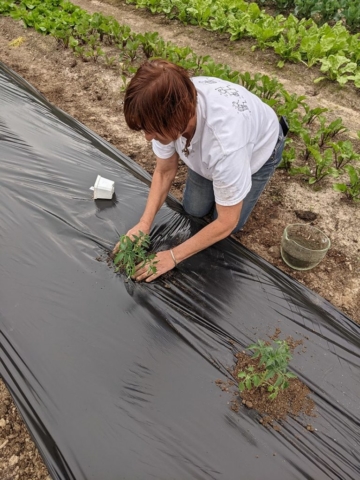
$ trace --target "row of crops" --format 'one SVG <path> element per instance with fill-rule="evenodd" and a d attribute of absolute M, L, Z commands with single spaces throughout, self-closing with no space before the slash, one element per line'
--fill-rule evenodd
<path fill-rule="evenodd" d="M 192 75 L 214 76 L 243 85 L 261 98 L 275 110 L 279 116 L 284 115 L 289 119 L 291 135 L 288 139 L 281 166 L 291 174 L 299 174 L 310 184 L 319 184 L 325 177 L 334 178 L 334 189 L 343 193 L 350 199 L 360 200 L 360 155 L 356 150 L 353 143 L 346 135 L 347 129 L 340 118 L 333 121 L 328 121 L 326 108 L 310 108 L 305 97 L 289 93 L 277 79 L 264 75 L 233 71 L 229 66 L 217 63 L 209 56 L 197 56 L 190 47 L 181 48 L 162 39 L 156 31 L 139 34 L 132 32 L 129 26 L 119 24 L 114 18 L 97 13 L 91 15 L 69 2 L 60 0 L 49 0 L 15 1 L 0 0 L 0 13 L 22 21 L 25 26 L 34 28 L 40 33 L 52 35 L 65 48 L 71 49 L 75 55 L 86 61 L 101 62 L 109 68 L 116 69 L 123 80 L 123 88 L 142 62 L 146 59 L 157 57 L 165 58 L 182 66 L 190 71 Z M 339 176 L 343 181 L 338 183 Z"/>
<path fill-rule="evenodd" d="M 359 0 L 256 0 L 257 4 L 273 7 L 279 12 L 292 12 L 297 18 L 313 18 L 316 23 L 321 24 L 328 22 L 336 22 L 340 21 L 351 31 L 357 32 L 360 28 L 360 4 Z"/>
<path fill-rule="evenodd" d="M 323 75 L 315 81 L 327 78 L 343 85 L 349 81 L 353 81 L 356 87 L 360 88 L 360 47 L 359 34 L 352 35 L 340 21 L 333 26 L 326 24 L 319 26 L 311 19 L 304 18 L 300 20 L 292 14 L 286 17 L 282 15 L 272 16 L 268 14 L 255 3 L 248 3 L 243 0 L 126 0 L 130 4 L 134 4 L 141 8 L 147 8 L 153 13 L 163 13 L 171 19 L 177 19 L 186 24 L 198 25 L 203 28 L 221 33 L 228 33 L 231 40 L 238 40 L 245 37 L 254 39 L 256 43 L 253 48 L 272 48 L 279 57 L 278 67 L 283 67 L 286 62 L 303 62 L 308 66 L 319 65 Z"/>

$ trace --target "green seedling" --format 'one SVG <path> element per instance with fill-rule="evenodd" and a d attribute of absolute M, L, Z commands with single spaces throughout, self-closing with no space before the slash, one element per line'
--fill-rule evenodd
<path fill-rule="evenodd" d="M 300 120 L 300 116 L 297 110 L 301 107 L 304 107 L 305 103 L 305 96 L 300 96 L 296 94 L 290 94 L 279 84 L 280 93 L 282 98 L 282 102 L 276 109 L 278 116 L 282 115 L 287 117 L 289 122 L 290 127 L 290 131 L 294 133 L 300 133 L 301 129 L 304 123 Z M 294 119 L 298 118 L 298 122 L 301 124 L 301 128 L 294 130 L 293 125 Z"/>
<path fill-rule="evenodd" d="M 148 253 L 148 249 L 150 245 L 150 236 L 139 231 L 139 235 L 133 235 L 133 240 L 129 237 L 125 235 L 120 236 L 119 243 L 119 249 L 114 258 L 115 271 L 124 270 L 128 278 L 134 275 L 135 273 L 136 266 L 140 264 L 143 267 L 148 264 L 148 272 L 154 274 L 155 274 L 157 270 L 155 264 L 158 262 L 154 261 L 155 255 L 154 253 Z"/>
<path fill-rule="evenodd" d="M 337 183 L 333 185 L 334 190 L 345 194 L 349 198 L 354 201 L 360 201 L 360 168 L 350 165 L 348 165 L 343 168 L 348 173 L 349 179 L 349 184 L 341 183 Z"/>
<path fill-rule="evenodd" d="M 291 27 L 282 35 L 278 37 L 278 39 L 268 44 L 273 47 L 276 54 L 278 54 L 282 59 L 277 64 L 278 67 L 281 68 L 285 65 L 285 61 L 294 62 L 303 62 L 302 58 L 301 53 L 298 49 L 298 42 L 299 44 L 298 34 L 295 28 Z"/>
<path fill-rule="evenodd" d="M 107 67 L 112 68 L 114 66 L 117 59 L 115 56 L 109 56 L 106 54 L 105 53 L 104 60 L 104 61 Z"/>
<path fill-rule="evenodd" d="M 319 129 L 317 131 L 313 132 L 309 129 L 302 126 L 299 130 L 299 135 L 303 142 L 305 147 L 303 154 L 304 160 L 308 160 L 311 154 L 310 148 L 312 147 L 316 147 L 320 148 L 319 146 L 321 137 L 321 133 Z"/>
<path fill-rule="evenodd" d="M 79 46 L 75 46 L 74 49 L 74 55 L 80 57 L 84 62 L 85 58 L 85 54 L 86 52 L 85 47 Z"/>
<path fill-rule="evenodd" d="M 343 123 L 342 118 L 338 118 L 335 120 L 327 124 L 327 119 L 323 116 L 319 116 L 320 125 L 319 132 L 321 136 L 320 139 L 319 146 L 321 147 L 330 140 L 336 136 L 343 133 L 347 132 L 348 130 Z"/>
<path fill-rule="evenodd" d="M 282 168 L 288 171 L 289 171 L 292 166 L 292 163 L 295 161 L 296 157 L 296 152 L 294 147 L 290 147 L 285 149 L 284 149 L 281 162 L 280 163 L 278 167 L 278 168 Z M 286 142 L 286 146 L 290 145 L 293 141 L 287 137 Z"/>
<path fill-rule="evenodd" d="M 247 89 L 252 92 L 256 94 L 259 90 L 258 83 L 261 77 L 261 73 L 256 73 L 253 75 L 248 72 L 244 72 L 239 74 L 239 83 Z"/>
<path fill-rule="evenodd" d="M 128 81 L 128 79 L 126 75 L 125 74 L 121 74 L 122 84 L 120 88 L 120 92 L 123 93 L 125 92 L 127 87 Z M 121 63 L 120 65 L 122 65 Z"/>
<path fill-rule="evenodd" d="M 85 57 L 91 59 L 92 59 L 93 62 L 97 62 L 97 61 L 100 56 L 104 56 L 104 51 L 99 47 L 95 47 L 97 48 L 92 48 L 90 49 L 85 51 L 84 56 Z"/>
<path fill-rule="evenodd" d="M 321 152 L 318 147 L 311 146 L 307 146 L 307 150 L 309 153 L 309 159 L 314 165 L 307 165 L 299 167 L 295 167 L 290 170 L 290 174 L 301 174 L 308 178 L 308 183 L 311 185 L 320 182 L 324 178 L 329 175 L 336 177 L 338 176 L 338 170 L 332 166 L 334 163 L 334 153 L 332 149 L 328 148 Z"/>
<path fill-rule="evenodd" d="M 156 44 L 159 42 L 160 38 L 158 32 L 146 32 L 143 34 L 139 34 L 138 38 L 139 38 L 145 56 L 148 58 L 152 57 L 156 48 Z"/>
<path fill-rule="evenodd" d="M 309 125 L 313 123 L 321 114 L 327 112 L 328 110 L 327 108 L 315 107 L 317 108 L 312 108 L 304 102 L 302 105 L 306 112 L 303 118 L 303 122 L 304 124 Z"/>
<path fill-rule="evenodd" d="M 246 350 L 254 350 L 253 359 L 259 358 L 258 369 L 253 366 L 249 366 L 243 371 L 237 374 L 241 380 L 238 386 L 240 391 L 255 389 L 265 387 L 269 393 L 269 399 L 274 400 L 281 390 L 288 388 L 289 384 L 288 380 L 297 376 L 288 371 L 288 364 L 292 357 L 290 351 L 289 346 L 285 341 L 279 340 L 275 341 L 276 346 L 269 345 L 260 339 L 258 342 L 249 346 Z"/>
<path fill-rule="evenodd" d="M 360 161 L 360 154 L 354 151 L 352 143 L 349 141 L 340 141 L 336 142 L 332 142 L 328 145 L 333 149 L 334 153 L 334 160 L 335 168 L 339 170 L 343 170 L 345 166 L 351 163 L 351 162 Z"/>
<path fill-rule="evenodd" d="M 129 59 L 130 63 L 136 59 L 138 52 L 139 46 L 140 48 L 141 43 L 140 39 L 130 39 L 130 37 L 127 41 L 125 46 L 121 49 L 122 51 L 120 55 L 120 58 L 124 60 L 125 59 Z"/>

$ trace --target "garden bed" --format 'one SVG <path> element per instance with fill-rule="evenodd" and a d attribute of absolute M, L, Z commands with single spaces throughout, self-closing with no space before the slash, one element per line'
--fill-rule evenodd
<path fill-rule="evenodd" d="M 359 206 L 346 200 L 332 190 L 331 185 L 325 181 L 315 190 L 296 177 L 291 177 L 282 171 L 277 171 L 243 231 L 235 236 L 241 243 L 327 299 L 359 323 L 360 288 L 358 280 L 360 271 Z M 122 81 L 115 69 L 107 68 L 103 63 L 84 62 L 75 58 L 70 51 L 59 48 L 55 39 L 42 36 L 30 29 L 25 31 L 20 23 L 8 18 L 0 18 L 0 58 L 8 66 L 27 80 L 45 95 L 48 100 L 86 125 L 134 160 L 151 174 L 154 168 L 154 159 L 151 149 L 141 134 L 130 132 L 124 122 L 122 111 Z M 186 27 L 121 4 L 115 7 L 103 3 L 82 0 L 74 2 L 91 12 L 98 11 L 114 16 L 122 23 L 128 23 L 136 32 L 157 31 L 167 40 L 185 46 L 191 41 L 192 48 L 200 55 L 212 55 L 217 61 L 225 63 L 235 69 L 276 75 L 291 93 L 305 94 L 309 103 L 333 109 L 334 117 L 341 117 L 354 139 L 360 128 L 360 121 L 357 91 L 349 85 L 344 88 L 331 84 L 314 85 L 312 81 L 316 73 L 309 73 L 302 65 L 288 65 L 280 73 L 275 70 L 271 52 L 250 52 L 251 42 L 247 41 L 237 45 L 231 44 L 225 39 L 191 27 Z M 48 475 L 6 390 L 2 384 L 0 392 L 0 404 L 4 405 L 1 414 L 2 423 L 0 444 L 5 478 L 26 480 L 36 478 L 45 479 Z M 280 256 L 279 245 L 282 232 L 286 224 L 298 221 L 309 221 L 325 231 L 332 239 L 332 246 L 323 262 L 314 270 L 307 272 L 294 272 L 283 263 Z M 185 167 L 181 166 L 171 192 L 180 200 L 187 172 Z M 23 37 L 23 42 L 18 46 L 9 46 L 10 41 Z"/>

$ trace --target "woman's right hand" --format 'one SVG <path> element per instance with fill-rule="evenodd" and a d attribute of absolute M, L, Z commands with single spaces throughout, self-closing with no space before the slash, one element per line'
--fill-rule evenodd
<path fill-rule="evenodd" d="M 137 237 L 140 233 L 141 232 L 145 234 L 149 234 L 150 230 L 150 226 L 146 223 L 141 221 L 140 222 L 130 229 L 126 234 L 128 236 L 133 239 L 133 235 L 137 235 Z"/>
<path fill-rule="evenodd" d="M 140 221 L 140 222 L 130 229 L 126 234 L 126 236 L 130 237 L 132 241 L 134 235 L 139 236 L 141 232 L 145 234 L 149 234 L 150 232 L 150 227 L 147 223 Z M 112 252 L 113 256 L 114 255 L 118 252 L 120 244 L 120 242 L 118 242 L 115 246 Z"/>

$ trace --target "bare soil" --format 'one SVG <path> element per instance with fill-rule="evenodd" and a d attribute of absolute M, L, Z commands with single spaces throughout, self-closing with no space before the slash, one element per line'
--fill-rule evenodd
<path fill-rule="evenodd" d="M 360 323 L 360 240 L 359 236 L 360 214 L 359 205 L 344 200 L 332 190 L 330 183 L 325 181 L 316 189 L 309 187 L 306 183 L 279 170 L 270 182 L 243 231 L 234 237 L 245 246 L 325 298 L 355 321 Z M 155 164 L 151 149 L 141 134 L 129 130 L 124 121 L 122 111 L 123 95 L 120 90 L 123 84 L 117 68 L 107 68 L 101 59 L 96 63 L 77 60 L 70 51 L 60 48 L 53 38 L 43 36 L 30 29 L 24 29 L 20 22 L 0 17 L 0 59 L 34 86 L 51 102 L 96 132 L 152 174 Z M 307 69 L 302 65 L 288 64 L 281 70 L 276 69 L 276 60 L 273 52 L 251 51 L 252 41 L 229 42 L 228 38 L 168 20 L 161 16 L 155 16 L 115 0 L 106 2 L 78 0 L 75 3 L 90 12 L 100 11 L 113 16 L 121 23 L 128 24 L 134 32 L 156 31 L 166 40 L 181 46 L 190 45 L 198 55 L 211 55 L 215 61 L 227 64 L 235 70 L 264 73 L 278 78 L 289 92 L 307 96 L 307 102 L 312 106 L 322 106 L 332 110 L 331 118 L 342 117 L 354 140 L 360 128 L 359 102 L 358 91 L 350 85 L 342 88 L 335 84 L 326 82 L 314 85 L 313 80 L 320 75 L 316 69 Z M 50 477 L 4 385 L 0 382 L 0 478 L 10 480 L 46 479 Z M 280 255 L 279 245 L 284 226 L 295 222 L 311 222 L 330 236 L 332 245 L 324 260 L 313 270 L 302 272 L 293 271 L 284 264 Z M 171 192 L 181 201 L 186 173 L 186 167 L 181 165 Z M 21 36 L 24 41 L 19 47 L 10 47 L 9 42 Z"/>

